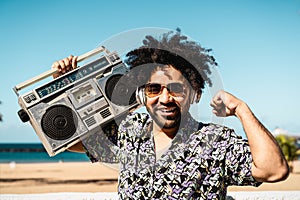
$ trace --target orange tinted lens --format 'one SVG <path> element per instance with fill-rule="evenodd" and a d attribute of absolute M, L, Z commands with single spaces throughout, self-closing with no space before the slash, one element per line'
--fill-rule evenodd
<path fill-rule="evenodd" d="M 145 86 L 145 94 L 149 97 L 154 97 L 160 95 L 164 86 L 160 85 L 162 84 L 154 83 L 150 83 Z M 171 83 L 166 86 L 166 87 L 171 95 L 175 97 L 182 96 L 184 95 L 184 87 L 182 83 Z"/>
<path fill-rule="evenodd" d="M 147 84 L 145 87 L 145 92 L 147 96 L 152 97 L 159 95 L 161 92 L 162 86 L 159 84 Z"/>

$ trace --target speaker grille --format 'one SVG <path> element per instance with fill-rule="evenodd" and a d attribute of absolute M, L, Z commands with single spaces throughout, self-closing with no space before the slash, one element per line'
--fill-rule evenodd
<path fill-rule="evenodd" d="M 105 93 L 109 100 L 113 103 L 117 105 L 124 106 L 130 105 L 134 103 L 135 101 L 135 90 L 136 88 L 130 86 L 129 82 L 124 79 L 126 78 L 122 78 L 123 75 L 118 74 L 112 76 L 107 80 L 105 88 Z"/>
<path fill-rule="evenodd" d="M 94 117 L 94 116 L 91 117 L 85 120 L 86 123 L 88 127 L 92 127 L 91 126 L 96 124 L 97 123 Z"/>
<path fill-rule="evenodd" d="M 103 119 L 104 119 L 110 116 L 111 114 L 110 110 L 108 109 L 110 108 L 106 108 L 106 109 L 100 112 L 101 115 Z"/>
<path fill-rule="evenodd" d="M 56 105 L 47 109 L 46 113 L 43 115 L 41 123 L 42 127 L 43 130 L 46 135 L 52 139 L 59 140 L 64 140 L 69 138 L 74 135 L 76 131 L 77 123 L 77 119 L 76 115 L 72 109 L 66 106 L 62 105 Z"/>

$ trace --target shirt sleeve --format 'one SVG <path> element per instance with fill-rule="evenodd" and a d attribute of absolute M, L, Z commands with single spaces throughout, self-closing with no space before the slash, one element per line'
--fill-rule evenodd
<path fill-rule="evenodd" d="M 261 182 L 257 182 L 252 175 L 251 169 L 252 165 L 252 157 L 249 146 L 248 141 L 237 135 L 236 134 L 232 129 L 228 129 L 226 135 L 228 136 L 227 140 L 228 140 L 226 151 L 225 160 L 225 170 L 227 182 L 227 185 L 245 185 L 258 186 L 262 183 Z"/>
<path fill-rule="evenodd" d="M 118 125 L 116 121 L 112 121 L 104 127 L 100 128 L 99 129 L 96 133 L 91 134 L 87 137 L 83 139 L 82 138 L 82 143 L 86 152 L 87 156 L 90 158 L 91 162 L 99 162 L 114 163 L 118 163 L 119 161 L 118 155 L 119 149 L 117 144 L 118 132 Z"/>
<path fill-rule="evenodd" d="M 128 113 L 128 115 L 121 117 L 114 121 L 113 121 L 97 132 L 89 135 L 89 136 L 82 140 L 83 145 L 87 155 L 92 162 L 120 163 L 120 160 L 125 160 L 128 156 L 126 142 L 133 143 L 133 138 L 140 137 L 140 134 L 144 133 L 143 129 L 148 122 L 149 124 L 149 115 L 144 113 Z"/>

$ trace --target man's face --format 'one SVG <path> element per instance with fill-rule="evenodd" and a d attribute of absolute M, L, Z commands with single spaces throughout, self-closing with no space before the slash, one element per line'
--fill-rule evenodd
<path fill-rule="evenodd" d="M 164 130 L 178 129 L 182 120 L 186 115 L 189 109 L 190 105 L 190 96 L 191 90 L 189 86 L 188 82 L 179 71 L 174 68 L 170 66 L 166 66 L 166 67 L 153 73 L 152 74 L 145 88 L 146 100 L 146 108 L 156 124 L 161 128 L 166 129 Z"/>

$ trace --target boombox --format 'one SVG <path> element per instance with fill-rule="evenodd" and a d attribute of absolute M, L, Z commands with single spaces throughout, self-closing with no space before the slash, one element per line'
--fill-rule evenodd
<path fill-rule="evenodd" d="M 78 57 L 78 62 L 93 56 L 93 60 L 59 77 L 37 87 L 24 94 L 20 95 L 19 91 L 28 86 L 38 82 L 56 73 L 55 69 L 50 70 L 42 74 L 14 87 L 14 90 L 18 96 L 18 102 L 22 109 L 18 113 L 23 122 L 29 121 L 42 142 L 48 154 L 53 156 L 67 149 L 75 144 L 86 136 L 97 133 L 107 126 L 111 123 L 115 123 L 115 120 L 124 116 L 130 111 L 138 107 L 135 96 L 136 87 L 130 84 L 130 81 L 126 79 L 126 75 L 129 71 L 116 52 L 110 52 L 104 47 L 100 47 Z"/>

